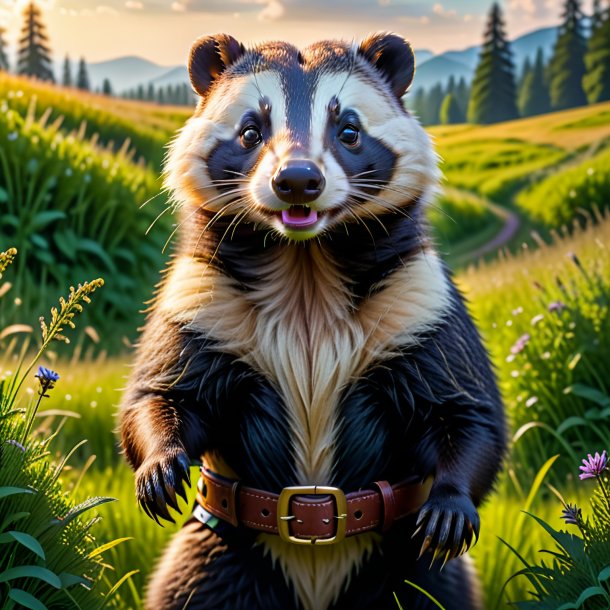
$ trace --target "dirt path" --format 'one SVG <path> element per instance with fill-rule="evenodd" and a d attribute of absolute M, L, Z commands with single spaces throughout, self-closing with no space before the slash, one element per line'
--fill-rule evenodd
<path fill-rule="evenodd" d="M 468 258 L 475 260 L 491 252 L 497 251 L 509 242 L 517 233 L 521 225 L 521 219 L 517 214 L 495 203 L 487 202 L 485 203 L 493 213 L 504 220 L 504 224 L 502 228 L 493 238 L 476 249 L 468 253 Z"/>

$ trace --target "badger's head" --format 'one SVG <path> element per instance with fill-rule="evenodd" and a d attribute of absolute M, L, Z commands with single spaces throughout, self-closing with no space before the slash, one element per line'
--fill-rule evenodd
<path fill-rule="evenodd" d="M 396 34 L 372 34 L 358 46 L 336 41 L 319 42 L 301 51 L 288 43 L 272 42 L 248 50 L 227 34 L 201 38 L 192 47 L 188 66 L 192 86 L 200 97 L 198 108 L 171 146 L 166 167 L 166 183 L 185 214 L 204 214 L 208 230 L 221 218 L 234 226 L 243 223 L 296 240 L 305 240 L 388 214 L 409 214 L 409 209 L 424 202 L 438 182 L 437 159 L 426 133 L 400 102 L 414 76 L 414 57 L 410 44 Z"/>

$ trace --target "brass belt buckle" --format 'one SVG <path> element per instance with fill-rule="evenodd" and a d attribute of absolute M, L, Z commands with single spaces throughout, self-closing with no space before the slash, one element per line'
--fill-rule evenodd
<path fill-rule="evenodd" d="M 314 486 L 295 486 L 283 488 L 280 494 L 277 507 L 277 522 L 278 532 L 281 539 L 295 544 L 304 545 L 316 544 L 320 546 L 338 543 L 345 538 L 347 522 L 347 502 L 345 494 L 339 489 L 334 487 Z M 335 514 L 336 526 L 335 536 L 326 538 L 300 538 L 290 534 L 290 521 L 295 517 L 289 514 L 290 500 L 297 495 L 328 495 L 333 497 L 335 501 L 336 515 Z"/>

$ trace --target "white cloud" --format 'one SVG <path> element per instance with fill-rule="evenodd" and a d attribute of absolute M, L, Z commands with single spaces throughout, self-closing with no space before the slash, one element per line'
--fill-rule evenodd
<path fill-rule="evenodd" d="M 258 19 L 262 21 L 272 21 L 276 20 L 280 18 L 284 15 L 285 11 L 285 7 L 280 0 L 259 0 L 258 4 L 264 4 L 265 6 L 258 16 Z"/>
<path fill-rule="evenodd" d="M 176 12 L 184 12 L 186 9 L 186 5 L 180 2 L 172 2 L 171 7 L 172 10 Z"/>
<path fill-rule="evenodd" d="M 452 9 L 446 10 L 441 3 L 436 3 L 433 7 L 433 12 L 440 17 L 447 18 L 453 18 L 457 16 L 456 10 Z"/>
<path fill-rule="evenodd" d="M 111 15 L 115 16 L 119 14 L 119 12 L 115 9 L 111 7 L 104 5 L 100 5 L 96 7 L 96 13 L 102 15 Z"/>
<path fill-rule="evenodd" d="M 144 3 L 138 0 L 128 0 L 125 4 L 125 8 L 132 10 L 142 10 L 144 7 Z"/>

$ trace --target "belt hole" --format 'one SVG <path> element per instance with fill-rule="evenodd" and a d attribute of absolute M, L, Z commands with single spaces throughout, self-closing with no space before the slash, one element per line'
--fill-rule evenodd
<path fill-rule="evenodd" d="M 357 510 L 354 512 L 354 516 L 356 520 L 360 520 L 363 516 L 363 512 L 361 510 Z"/>
<path fill-rule="evenodd" d="M 202 488 L 202 494 L 205 499 L 207 497 L 208 489 L 206 484 L 204 484 Z"/>
<path fill-rule="evenodd" d="M 266 508 L 263 508 L 261 511 L 261 516 L 266 517 L 268 517 L 270 515 L 270 511 Z"/>
<path fill-rule="evenodd" d="M 221 505 L 223 509 L 227 509 L 228 505 L 228 502 L 226 498 L 223 498 L 221 501 Z"/>

